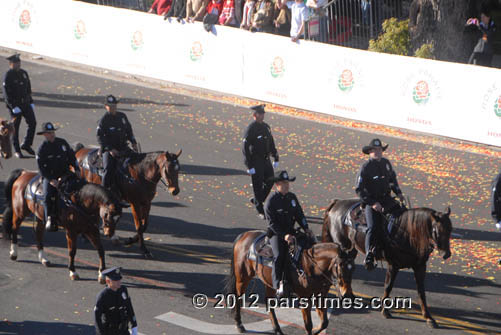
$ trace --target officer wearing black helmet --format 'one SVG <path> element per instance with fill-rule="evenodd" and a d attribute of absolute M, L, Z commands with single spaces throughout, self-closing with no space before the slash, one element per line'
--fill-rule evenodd
<path fill-rule="evenodd" d="M 270 180 L 273 176 L 274 168 L 278 168 L 279 156 L 276 149 L 270 126 L 264 122 L 265 105 L 258 105 L 251 108 L 254 120 L 247 128 L 244 135 L 242 151 L 244 155 L 244 162 L 247 168 L 247 172 L 251 175 L 254 195 L 251 201 L 255 206 L 259 216 L 264 219 L 264 213 L 263 204 L 271 190 L 273 184 Z M 274 161 L 273 166 L 270 160 L 270 155 L 274 157 Z"/>
<path fill-rule="evenodd" d="M 131 300 L 126 287 L 121 285 L 121 268 L 115 267 L 102 272 L 106 277 L 106 281 L 107 287 L 102 290 L 97 296 L 97 300 L 94 310 L 96 335 L 130 335 L 129 330 L 129 324 L 130 322 L 132 335 L 137 335 L 138 331 L 137 322 Z"/>
<path fill-rule="evenodd" d="M 312 240 L 315 241 L 314 235 L 309 228 L 301 206 L 295 194 L 289 191 L 289 182 L 295 181 L 296 177 L 290 177 L 285 170 L 276 173 L 269 181 L 276 184 L 277 189 L 266 201 L 264 206 L 266 218 L 269 224 L 268 231 L 268 235 L 272 247 L 273 255 L 272 282 L 278 298 L 284 296 L 284 285 L 283 278 L 285 259 L 287 255 L 288 243 L 293 243 L 294 225 L 297 221 Z"/>
<path fill-rule="evenodd" d="M 32 155 L 36 155 L 32 147 L 36 126 L 36 120 L 34 112 L 34 105 L 32 97 L 31 85 L 29 77 L 27 72 L 21 68 L 20 54 L 15 54 L 7 58 L 10 68 L 5 75 L 3 79 L 3 93 L 6 105 L 14 121 L 14 125 L 13 144 L 16 158 L 23 158 L 22 149 Z M 19 128 L 23 116 L 27 125 L 27 133 L 21 146 L 19 144 Z"/>
<path fill-rule="evenodd" d="M 127 142 L 128 140 L 132 145 L 132 149 L 137 152 L 138 150 L 137 143 L 133 134 L 132 128 L 125 114 L 117 111 L 117 105 L 119 101 L 112 95 L 107 95 L 105 102 L 105 107 L 107 112 L 100 120 L 97 129 L 97 139 L 101 149 L 103 160 L 104 175 L 102 181 L 102 186 L 110 190 L 115 187 L 117 163 L 120 157 L 125 157 L 131 154 Z"/>
<path fill-rule="evenodd" d="M 397 201 L 391 196 L 391 190 L 397 195 L 403 204 L 404 198 L 398 184 L 396 175 L 390 163 L 387 159 L 382 157 L 384 151 L 387 149 L 388 145 L 383 146 L 379 139 L 373 139 L 368 146 L 364 146 L 362 150 L 364 154 L 369 155 L 369 160 L 362 165 L 358 174 L 357 180 L 356 191 L 365 207 L 365 215 L 368 228 L 366 234 L 365 247 L 366 251 L 365 266 L 369 271 L 374 269 L 376 238 L 380 236 L 382 227 L 382 218 L 381 214 L 393 214 L 402 209 Z"/>

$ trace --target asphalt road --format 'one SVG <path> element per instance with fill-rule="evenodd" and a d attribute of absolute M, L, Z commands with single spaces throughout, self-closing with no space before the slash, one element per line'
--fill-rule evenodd
<path fill-rule="evenodd" d="M 239 233 L 252 229 L 264 229 L 265 223 L 258 219 L 248 200 L 251 195 L 250 178 L 245 174 L 240 146 L 242 133 L 251 118 L 249 110 L 235 105 L 219 103 L 214 95 L 207 93 L 208 100 L 89 75 L 23 61 L 23 66 L 31 76 L 38 123 L 53 121 L 60 127 L 57 134 L 72 143 L 95 144 L 96 122 L 104 112 L 102 104 L 107 93 L 121 97 L 119 109 L 127 114 L 144 151 L 166 150 L 176 151 L 182 147 L 180 184 L 181 193 L 174 198 L 159 188 L 151 210 L 150 225 L 145 236 L 155 259 L 144 260 L 137 247 L 113 246 L 109 240 L 104 240 L 108 266 L 122 266 L 125 273 L 123 283 L 129 287 L 141 333 L 147 335 L 172 334 L 220 334 L 233 332 L 233 322 L 228 311 L 211 307 L 196 310 L 192 305 L 192 296 L 199 292 L 211 297 L 222 291 L 224 279 L 229 270 L 229 258 L 232 242 Z M 455 144 L 438 138 L 429 141 L 440 145 L 424 144 L 402 138 L 378 135 L 389 147 L 385 155 L 392 161 L 404 193 L 410 196 L 413 205 L 443 210 L 450 204 L 454 229 L 451 258 L 445 262 L 435 253 L 430 261 L 426 282 L 428 303 L 440 326 L 438 330 L 429 329 L 415 308 L 394 313 L 395 319 L 386 320 L 375 310 L 331 310 L 328 334 L 422 334 L 493 333 L 501 330 L 501 276 L 496 261 L 500 256 L 501 234 L 495 231 L 489 216 L 489 184 L 501 165 L 500 155 L 454 150 Z M 90 245 L 79 241 L 77 269 L 81 281 L 71 281 L 68 277 L 65 235 L 61 232 L 46 234 L 45 245 L 52 267 L 46 268 L 39 264 L 33 242 L 32 221 L 27 220 L 22 227 L 18 261 L 11 261 L 8 254 L 9 244 L 0 239 L 0 334 L 93 334 L 93 309 L 96 295 L 103 288 L 97 281 L 98 254 Z M 320 234 L 323 210 L 331 199 L 353 197 L 356 171 L 365 158 L 360 149 L 374 136 L 367 132 L 293 117 L 279 113 L 266 113 L 266 121 L 271 125 L 281 158 L 280 165 L 298 178 L 291 188 L 298 196 L 315 233 Z M 357 295 L 373 297 L 382 296 L 384 271 L 381 267 L 370 273 L 364 270 L 359 255 L 353 285 Z M 399 274 L 392 296 L 411 297 L 415 305 L 418 301 L 412 272 L 404 271 Z M 300 310 L 282 310 L 279 315 L 284 332 L 288 334 L 304 334 Z M 264 331 L 272 329 L 262 310 L 246 309 L 242 321 L 252 329 Z M 17 168 L 36 169 L 35 159 L 2 160 L 1 187 L 11 170 Z M 119 224 L 117 234 L 127 238 L 133 231 L 132 217 L 127 210 Z M 256 282 L 248 290 L 260 294 L 262 307 L 263 284 Z M 0 62 L 0 72 L 6 72 L 8 62 Z M 479 146 L 475 151 L 494 152 Z M 42 139 L 37 136 L 34 147 L 38 147 Z M 23 122 L 21 134 L 26 133 Z"/>

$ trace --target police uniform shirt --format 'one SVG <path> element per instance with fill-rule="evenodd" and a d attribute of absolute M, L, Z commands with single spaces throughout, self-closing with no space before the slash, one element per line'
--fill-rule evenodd
<path fill-rule="evenodd" d="M 253 160 L 257 157 L 263 157 L 261 158 L 269 157 L 270 153 L 277 162 L 279 158 L 275 145 L 270 126 L 263 122 L 253 121 L 247 128 L 244 135 L 243 146 L 243 152 L 245 159 L 245 164 L 249 170 L 254 167 Z"/>
<path fill-rule="evenodd" d="M 20 107 L 28 105 L 33 103 L 30 79 L 29 78 L 28 74 L 25 70 L 21 69 L 17 70 L 11 69 L 5 74 L 3 81 L 3 93 L 6 104 L 9 109 L 13 109 L 16 107 Z"/>
<path fill-rule="evenodd" d="M 137 327 L 137 323 L 131 300 L 126 287 L 122 285 L 117 291 L 113 291 L 109 286 L 105 288 L 98 294 L 94 311 L 95 317 L 96 335 L 106 335 L 108 330 L 114 330 L 113 334 L 120 334 L 116 332 L 118 329 L 125 331 L 128 327 L 129 321 L 131 324 L 131 328 Z M 123 329 L 119 329 L 122 324 Z"/>
<path fill-rule="evenodd" d="M 384 202 L 390 195 L 390 191 L 393 190 L 395 194 L 400 194 L 401 192 L 397 182 L 396 175 L 389 161 L 382 157 L 380 160 L 370 159 L 362 165 L 357 178 L 356 192 L 364 203 L 370 206 L 374 205 L 377 202 Z"/>
<path fill-rule="evenodd" d="M 306 220 L 303 211 L 295 194 L 290 192 L 284 195 L 276 190 L 275 193 L 267 199 L 264 206 L 266 217 L 269 223 L 269 229 L 276 235 L 283 237 L 287 234 L 291 234 L 294 233 L 294 223 L 297 221 L 303 228 L 307 228 Z"/>
<path fill-rule="evenodd" d="M 56 137 L 53 142 L 46 140 L 39 147 L 37 155 L 37 161 L 40 172 L 43 177 L 50 180 L 59 178 L 68 172 L 71 165 L 78 171 L 79 169 L 74 152 L 66 140 Z"/>
<path fill-rule="evenodd" d="M 127 140 L 133 144 L 137 144 L 132 131 L 132 128 L 125 114 L 121 112 L 116 112 L 116 116 L 108 112 L 100 119 L 97 131 L 98 142 L 100 145 L 102 151 L 109 151 L 113 149 L 120 151 L 127 147 Z"/>

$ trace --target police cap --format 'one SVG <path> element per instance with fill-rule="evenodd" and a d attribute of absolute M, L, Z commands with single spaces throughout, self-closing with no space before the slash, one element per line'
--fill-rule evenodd
<path fill-rule="evenodd" d="M 20 62 L 20 55 L 21 54 L 18 53 L 14 54 L 6 58 L 9 62 L 14 63 Z"/>
<path fill-rule="evenodd" d="M 110 105 L 117 104 L 119 101 L 116 97 L 112 95 L 108 95 L 105 100 L 105 105 Z"/>
<path fill-rule="evenodd" d="M 102 272 L 102 275 L 104 275 L 110 279 L 110 280 L 117 281 L 122 279 L 121 270 L 121 268 L 119 267 L 113 267 Z"/>
<path fill-rule="evenodd" d="M 263 114 L 265 113 L 264 106 L 265 108 L 265 104 L 260 104 L 262 105 L 257 105 L 249 108 L 254 112 L 252 113 L 259 113 Z"/>

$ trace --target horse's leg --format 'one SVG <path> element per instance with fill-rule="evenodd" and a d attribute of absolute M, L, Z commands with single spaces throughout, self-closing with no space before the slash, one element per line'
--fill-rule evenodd
<path fill-rule="evenodd" d="M 241 333 L 246 333 L 246 330 L 242 323 L 241 317 L 241 313 L 242 299 L 238 299 L 245 294 L 246 290 L 251 279 L 247 274 L 242 275 L 242 271 L 245 269 L 239 268 L 237 273 L 241 274 L 236 281 L 236 290 L 235 294 L 237 298 L 236 301 L 234 313 L 235 313 L 234 317 L 236 324 L 237 331 Z"/>
<path fill-rule="evenodd" d="M 388 268 L 386 273 L 385 282 L 384 294 L 382 299 L 384 300 L 385 299 L 389 296 L 394 284 L 396 278 L 399 271 L 399 268 L 396 267 L 390 264 L 388 264 Z M 384 317 L 387 318 L 391 318 L 391 314 L 389 310 L 383 307 L 381 311 Z"/>
<path fill-rule="evenodd" d="M 151 207 L 151 201 L 150 203 L 142 208 L 141 212 L 140 229 L 137 230 L 138 236 L 139 245 L 140 249 L 143 253 L 146 258 L 153 258 L 153 256 L 149 250 L 147 249 L 144 241 L 143 234 L 146 230 L 148 225 L 149 214 Z"/>
<path fill-rule="evenodd" d="M 327 315 L 327 308 L 316 308 L 316 310 L 321 322 L 319 326 L 312 331 L 314 335 L 320 334 L 323 330 L 327 328 L 328 326 L 329 321 Z"/>
<path fill-rule="evenodd" d="M 87 238 L 96 249 L 98 252 L 100 263 L 99 261 L 98 277 L 98 281 L 101 285 L 106 283 L 105 277 L 102 275 L 102 271 L 106 268 L 105 265 L 105 254 L 104 249 L 101 242 L 98 230 L 94 231 L 86 232 L 85 235 Z"/>
<path fill-rule="evenodd" d="M 274 329 L 275 335 L 283 335 L 283 332 L 282 332 L 278 321 L 273 307 L 268 307 L 269 309 L 269 314 L 272 325 Z M 275 290 L 268 286 L 266 286 L 266 298 L 272 298 L 276 297 Z"/>
<path fill-rule="evenodd" d="M 430 312 L 429 314 L 428 308 L 426 303 L 425 290 L 424 281 L 425 283 L 426 268 L 426 264 L 424 264 L 413 267 L 414 275 L 416 282 L 418 294 L 420 298 L 421 308 L 423 317 L 426 319 L 428 325 L 433 328 L 438 328 L 436 321 L 432 318 Z"/>
<path fill-rule="evenodd" d="M 302 314 L 305 326 L 306 334 L 308 335 L 312 335 L 312 327 L 311 308 L 309 305 L 308 307 L 304 308 L 301 309 Z"/>
<path fill-rule="evenodd" d="M 70 279 L 73 280 L 79 280 L 80 278 L 75 269 L 74 263 L 74 259 L 76 254 L 77 246 L 77 235 L 73 233 L 70 233 L 70 229 L 68 227 L 67 229 L 66 237 L 67 239 L 67 244 L 69 255 L 69 266 L 68 266 L 70 273 Z"/>
<path fill-rule="evenodd" d="M 140 228 L 141 227 L 140 212 L 140 205 L 136 204 L 137 203 L 132 203 L 131 205 L 131 209 L 133 217 L 136 230 L 136 234 L 132 237 L 130 237 L 125 241 L 125 245 L 130 245 L 137 242 L 139 237 L 137 232 Z"/>
<path fill-rule="evenodd" d="M 43 221 L 37 217 L 36 220 L 36 225 L 35 232 L 37 241 L 38 257 L 39 261 L 45 266 L 50 266 L 50 262 L 46 257 L 43 248 L 44 248 L 43 243 L 43 239 L 45 230 L 45 226 L 43 225 Z"/>
<path fill-rule="evenodd" d="M 12 219 L 13 224 L 12 229 L 11 238 L 11 242 L 10 259 L 14 261 L 17 260 L 18 254 L 17 250 L 18 248 L 18 231 L 24 217 L 18 217 L 15 212 L 15 209 L 14 212 Z"/>

